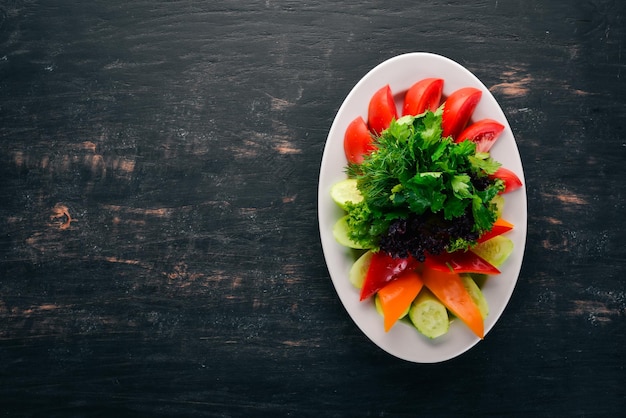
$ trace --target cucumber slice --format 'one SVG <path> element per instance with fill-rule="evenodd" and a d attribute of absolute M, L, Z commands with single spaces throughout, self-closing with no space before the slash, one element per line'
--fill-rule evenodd
<path fill-rule="evenodd" d="M 335 224 L 333 228 L 333 235 L 337 242 L 342 245 L 350 248 L 357 249 L 369 249 L 364 246 L 354 241 L 350 238 L 348 234 L 349 228 L 347 221 L 348 216 L 347 215 L 340 218 Z"/>
<path fill-rule="evenodd" d="M 379 299 L 378 295 L 376 294 L 374 298 L 375 306 L 375 308 L 378 314 L 382 317 L 384 317 L 384 313 L 382 309 L 382 306 Z"/>
<path fill-rule="evenodd" d="M 349 274 L 349 279 L 352 285 L 359 289 L 361 289 L 367 273 L 373 253 L 372 251 L 367 251 L 360 256 L 354 263 L 351 268 Z"/>
<path fill-rule="evenodd" d="M 484 242 L 478 244 L 472 248 L 473 252 L 494 266 L 497 267 L 501 266 L 512 253 L 514 248 L 512 240 L 507 237 L 502 235 L 498 235 Z"/>
<path fill-rule="evenodd" d="M 411 305 L 409 312 L 409 318 L 418 331 L 425 336 L 432 339 L 436 338 L 448 332 L 450 321 L 446 307 L 427 289 L 423 288 Z"/>
<path fill-rule="evenodd" d="M 478 286 L 481 289 L 484 285 L 489 276 L 487 274 L 473 273 L 469 273 L 469 275 L 474 281 Z"/>
<path fill-rule="evenodd" d="M 363 197 L 358 189 L 357 184 L 357 180 L 349 178 L 344 180 L 340 181 L 332 186 L 330 194 L 333 201 L 343 209 L 346 210 L 346 206 L 347 202 L 358 203 L 362 201 Z"/>
<path fill-rule="evenodd" d="M 471 276 L 463 274 L 461 277 L 462 282 L 464 286 L 470 295 L 472 299 L 477 306 L 480 312 L 483 319 L 487 317 L 489 313 L 489 307 L 486 299 L 477 284 Z"/>
<path fill-rule="evenodd" d="M 499 194 L 494 197 L 491 202 L 495 204 L 496 206 L 496 213 L 498 218 L 502 216 L 502 214 L 505 202 L 505 198 L 501 195 Z"/>

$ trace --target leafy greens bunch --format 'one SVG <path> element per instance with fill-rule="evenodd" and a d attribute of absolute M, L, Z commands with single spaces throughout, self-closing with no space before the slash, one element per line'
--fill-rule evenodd
<path fill-rule="evenodd" d="M 348 224 L 350 238 L 366 247 L 383 250 L 395 257 L 413 256 L 423 262 L 427 253 L 437 255 L 444 251 L 450 252 L 470 248 L 482 233 L 491 229 L 497 217 L 497 206 L 493 200 L 504 187 L 503 181 L 489 178 L 501 165 L 491 158 L 489 153 L 477 153 L 475 143 L 471 141 L 454 142 L 450 137 L 442 137 L 442 108 L 434 112 L 429 111 L 417 116 L 405 116 L 394 122 L 375 139 L 376 150 L 366 156 L 362 164 L 349 164 L 347 170 L 348 176 L 357 179 L 358 188 L 364 198 L 360 203 L 348 203 Z"/>

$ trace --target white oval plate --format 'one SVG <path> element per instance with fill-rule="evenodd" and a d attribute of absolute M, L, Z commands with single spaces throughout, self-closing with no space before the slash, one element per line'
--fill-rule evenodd
<path fill-rule="evenodd" d="M 445 361 L 464 353 L 480 341 L 461 321 L 453 321 L 447 334 L 434 340 L 427 339 L 409 324 L 399 322 L 388 332 L 384 332 L 383 319 L 376 311 L 371 300 L 359 302 L 359 289 L 354 288 L 348 280 L 349 271 L 356 257 L 353 251 L 338 244 L 333 237 L 332 228 L 343 212 L 331 199 L 330 192 L 332 185 L 346 177 L 345 170 L 346 160 L 343 148 L 344 133 L 349 123 L 360 115 L 366 120 L 369 100 L 376 91 L 388 83 L 391 87 L 399 111 L 406 90 L 414 83 L 426 77 L 444 78 L 443 96 L 447 96 L 457 89 L 469 86 L 480 89 L 483 93 L 472 119 L 492 118 L 503 124 L 506 128 L 491 150 L 491 155 L 505 167 L 515 172 L 525 185 L 522 165 L 516 142 L 505 115 L 493 96 L 481 81 L 461 65 L 447 58 L 429 53 L 408 53 L 390 59 L 378 65 L 364 76 L 351 91 L 339 109 L 329 132 L 322 159 L 318 192 L 318 218 L 323 251 L 332 281 L 342 303 L 355 323 L 370 340 L 392 355 L 405 360 L 420 363 L 433 363 Z M 482 289 L 490 307 L 490 313 L 485 322 L 485 336 L 489 332 L 503 312 L 513 292 L 521 268 L 526 238 L 527 220 L 526 188 L 521 188 L 506 195 L 503 217 L 516 226 L 507 236 L 515 243 L 514 252 L 502 267 L 500 275 L 489 277 Z"/>

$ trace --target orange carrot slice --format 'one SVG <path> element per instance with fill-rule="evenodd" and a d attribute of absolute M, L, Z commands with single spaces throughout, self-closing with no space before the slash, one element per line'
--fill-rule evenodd
<path fill-rule="evenodd" d="M 448 271 L 435 270 L 430 268 L 425 268 L 422 274 L 422 280 L 425 286 L 456 316 L 469 327 L 472 332 L 482 339 L 484 338 L 484 323 L 479 309 L 464 286 L 459 274 Z"/>
<path fill-rule="evenodd" d="M 385 331 L 389 331 L 401 316 L 406 312 L 415 298 L 423 287 L 423 283 L 419 275 L 413 271 L 406 271 L 390 282 L 378 291 L 378 296 L 384 316 L 384 325 Z"/>

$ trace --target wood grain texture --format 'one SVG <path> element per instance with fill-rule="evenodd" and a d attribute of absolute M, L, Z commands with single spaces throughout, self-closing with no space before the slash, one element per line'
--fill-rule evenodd
<path fill-rule="evenodd" d="M 618 1 L 344 1 L 135 1 L 17 0 L 0 3 L 0 370 L 0 416 L 63 417 L 100 416 L 416 416 L 617 416 L 626 412 L 624 355 L 626 302 L 625 192 L 626 69 L 624 59 L 626 4 Z M 351 88 L 366 72 L 390 56 L 413 51 L 437 52 L 464 64 L 488 86 L 502 106 L 516 135 L 525 170 L 529 208 L 529 230 L 524 265 L 515 293 L 502 319 L 485 340 L 461 357 L 439 365 L 412 365 L 389 356 L 368 341 L 350 320 L 333 290 L 321 251 L 317 221 L 317 181 L 324 142 L 337 109 Z"/>

